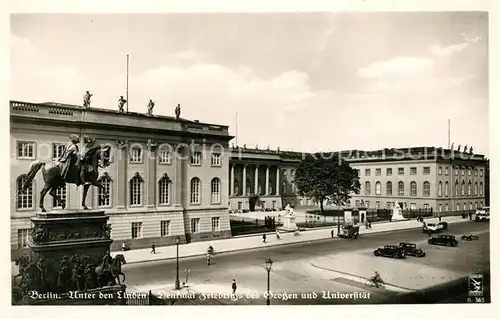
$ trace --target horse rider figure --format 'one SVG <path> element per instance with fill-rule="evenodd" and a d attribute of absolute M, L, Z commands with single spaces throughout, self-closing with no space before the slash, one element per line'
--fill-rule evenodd
<path fill-rule="evenodd" d="M 124 111 L 124 106 L 127 101 L 128 100 L 125 100 L 123 96 L 120 96 L 120 99 L 117 101 L 119 102 L 118 109 L 119 107 L 119 112 L 123 113 Z"/>
<path fill-rule="evenodd" d="M 69 183 L 74 183 L 78 186 L 82 184 L 81 177 L 81 158 L 78 145 L 80 141 L 79 137 L 75 134 L 69 135 L 70 142 L 66 145 L 63 153 L 57 161 L 62 164 L 61 171 L 61 176 L 64 182 Z"/>
<path fill-rule="evenodd" d="M 105 255 L 102 259 L 102 267 L 103 271 L 107 271 L 111 272 L 112 256 L 111 258 L 110 251 L 107 251 Z"/>
<path fill-rule="evenodd" d="M 181 111 L 180 106 L 180 105 L 179 103 L 175 109 L 176 120 L 177 119 L 179 119 Z"/>
<path fill-rule="evenodd" d="M 39 274 L 40 283 L 45 283 L 46 279 L 46 267 L 45 263 L 44 258 L 40 258 L 36 266 L 38 270 Z"/>
<path fill-rule="evenodd" d="M 83 106 L 87 108 L 91 107 L 90 106 L 90 102 L 91 104 L 90 98 L 94 95 L 89 93 L 91 92 L 87 91 L 86 92 L 84 96 Z"/>
<path fill-rule="evenodd" d="M 153 109 L 155 105 L 155 101 L 154 103 L 152 99 L 150 99 L 150 100 L 147 107 L 147 113 L 148 115 L 152 115 L 153 113 Z"/>

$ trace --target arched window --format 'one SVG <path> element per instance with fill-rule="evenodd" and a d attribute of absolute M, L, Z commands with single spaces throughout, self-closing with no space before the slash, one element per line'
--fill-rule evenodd
<path fill-rule="evenodd" d="M 467 192 L 468 196 L 471 196 L 472 194 L 472 183 L 473 182 L 469 181 L 467 187 Z"/>
<path fill-rule="evenodd" d="M 60 200 L 59 202 L 56 198 L 53 198 L 53 203 L 52 201 L 53 207 L 54 208 L 62 208 L 62 202 L 63 200 L 66 204 L 67 207 L 67 185 L 63 187 L 59 187 L 56 191 L 56 197 L 59 196 Z"/>
<path fill-rule="evenodd" d="M 213 178 L 211 182 L 211 203 L 214 204 L 220 204 L 221 202 L 220 192 L 221 184 L 220 180 L 217 178 Z"/>
<path fill-rule="evenodd" d="M 366 181 L 368 182 L 365 182 L 365 195 L 370 195 L 371 193 L 371 186 L 370 182 Z"/>
<path fill-rule="evenodd" d="M 392 196 L 393 190 L 392 182 L 388 181 L 386 184 L 386 195 L 388 196 Z"/>
<path fill-rule="evenodd" d="M 201 183 L 199 178 L 195 177 L 191 179 L 190 186 L 190 203 L 193 204 L 199 204 L 200 202 L 200 189 Z"/>
<path fill-rule="evenodd" d="M 423 184 L 423 196 L 428 197 L 430 196 L 430 183 L 427 181 L 426 180 Z"/>
<path fill-rule="evenodd" d="M 464 196 L 465 194 L 465 181 L 462 181 L 461 186 L 461 195 Z"/>
<path fill-rule="evenodd" d="M 143 178 L 142 178 L 138 172 L 136 172 L 134 176 L 131 178 L 130 183 L 130 205 L 133 206 L 138 206 L 142 205 L 142 186 L 144 182 Z"/>
<path fill-rule="evenodd" d="M 381 195 L 381 183 L 377 181 L 375 185 L 375 194 L 377 195 Z"/>
<path fill-rule="evenodd" d="M 399 183 L 398 181 L 398 195 L 400 196 L 404 196 L 404 182 L 400 181 Z"/>
<path fill-rule="evenodd" d="M 21 193 L 21 191 L 26 179 L 26 175 L 21 175 L 17 178 L 16 182 L 17 196 L 17 209 L 33 209 L 33 183 L 24 191 L 26 192 Z"/>
<path fill-rule="evenodd" d="M 449 195 L 449 184 L 446 180 L 445 185 L 445 196 L 448 197 Z"/>
<path fill-rule="evenodd" d="M 459 183 L 457 180 L 455 183 L 455 196 L 459 196 Z"/>
<path fill-rule="evenodd" d="M 171 202 L 169 200 L 170 198 L 169 193 L 170 195 L 170 190 L 171 180 L 166 172 L 159 180 L 158 183 L 158 188 L 159 194 L 158 198 L 159 200 L 159 205 L 167 205 Z"/>
<path fill-rule="evenodd" d="M 417 196 L 417 183 L 414 181 L 413 180 L 410 184 L 410 196 Z"/>
<path fill-rule="evenodd" d="M 97 203 L 99 207 L 110 207 L 111 205 L 111 186 L 112 180 L 108 173 L 104 172 L 102 176 L 98 179 L 98 183 L 99 181 L 103 187 L 104 188 L 99 188 L 98 195 L 98 203 Z"/>
<path fill-rule="evenodd" d="M 438 196 L 440 197 L 442 196 L 443 188 L 443 187 L 441 180 L 438 184 Z"/>
<path fill-rule="evenodd" d="M 483 196 L 483 182 L 480 182 L 479 187 L 479 195 L 482 196 Z"/>

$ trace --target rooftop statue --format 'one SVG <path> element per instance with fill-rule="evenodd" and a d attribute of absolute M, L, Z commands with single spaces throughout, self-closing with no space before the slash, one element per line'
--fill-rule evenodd
<path fill-rule="evenodd" d="M 179 103 L 175 109 L 175 113 L 176 119 L 179 119 L 181 112 L 180 104 Z"/>
<path fill-rule="evenodd" d="M 153 109 L 155 105 L 155 101 L 154 103 L 152 99 L 150 99 L 147 107 L 147 113 L 148 115 L 152 115 L 153 113 Z"/>
<path fill-rule="evenodd" d="M 126 102 L 127 104 L 127 100 L 125 100 L 123 96 L 120 96 L 120 99 L 118 100 L 119 106 L 118 104 L 119 112 L 124 112 L 124 106 Z"/>
<path fill-rule="evenodd" d="M 86 92 L 83 99 L 83 106 L 87 108 L 89 108 L 91 103 L 90 98 L 94 95 L 89 93 L 91 92 L 87 91 Z"/>

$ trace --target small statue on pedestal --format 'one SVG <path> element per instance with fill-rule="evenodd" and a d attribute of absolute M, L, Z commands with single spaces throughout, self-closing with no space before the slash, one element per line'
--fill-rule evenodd
<path fill-rule="evenodd" d="M 87 108 L 91 107 L 90 106 L 90 102 L 91 104 L 90 98 L 94 95 L 89 93 L 91 92 L 87 91 L 86 92 L 83 99 L 83 106 Z"/>
<path fill-rule="evenodd" d="M 126 102 L 127 104 L 127 100 L 125 100 L 123 96 L 120 96 L 120 99 L 118 100 L 119 106 L 118 104 L 119 112 L 123 113 L 124 111 L 124 106 Z"/>
<path fill-rule="evenodd" d="M 152 115 L 153 113 L 153 109 L 155 105 L 155 101 L 154 103 L 152 99 L 150 99 L 147 107 L 147 113 L 148 115 Z"/>

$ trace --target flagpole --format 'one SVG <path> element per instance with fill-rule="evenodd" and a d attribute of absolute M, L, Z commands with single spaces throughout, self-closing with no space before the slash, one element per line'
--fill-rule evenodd
<path fill-rule="evenodd" d="M 238 132 L 238 114 L 236 111 L 236 119 L 235 132 L 236 130 L 235 135 L 235 142 L 236 146 L 238 146 L 238 142 L 237 138 Z"/>
<path fill-rule="evenodd" d="M 450 142 L 450 134 L 451 126 L 450 122 L 451 122 L 449 118 L 448 120 L 448 148 L 449 150 L 451 145 Z"/>
<path fill-rule="evenodd" d="M 129 98 L 128 94 L 129 78 L 129 56 L 127 53 L 127 66 L 126 83 L 126 111 L 128 114 Z"/>

